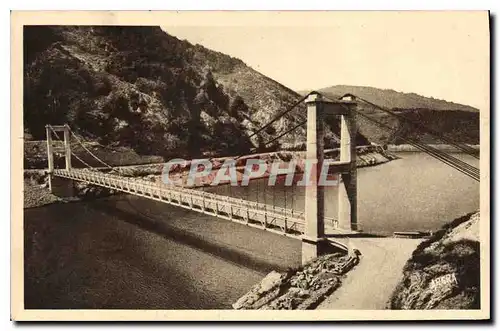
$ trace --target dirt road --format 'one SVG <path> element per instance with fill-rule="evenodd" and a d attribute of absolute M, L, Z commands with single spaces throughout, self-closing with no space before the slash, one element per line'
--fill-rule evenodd
<path fill-rule="evenodd" d="M 392 292 L 402 275 L 402 269 L 416 247 L 422 241 L 418 239 L 392 238 L 343 238 L 337 240 L 350 247 L 359 249 L 362 255 L 360 262 L 354 269 L 349 272 L 341 287 L 319 305 L 316 309 L 384 309 L 390 297 Z"/>

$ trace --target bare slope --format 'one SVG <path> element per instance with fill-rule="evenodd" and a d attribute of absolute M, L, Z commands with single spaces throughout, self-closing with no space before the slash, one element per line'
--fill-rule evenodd
<path fill-rule="evenodd" d="M 405 116 L 412 121 L 416 121 L 444 134 L 451 139 L 462 143 L 479 144 L 479 110 L 473 107 L 438 99 L 425 97 L 414 93 L 405 93 L 392 90 L 363 86 L 337 85 L 318 90 L 329 96 L 334 97 L 339 97 L 345 94 L 350 93 Z M 360 110 L 389 126 L 394 128 L 394 132 L 389 132 L 382 130 L 372 123 L 362 118 L 358 118 L 360 131 L 369 139 L 382 144 L 389 143 L 405 143 L 400 137 L 404 135 L 420 139 L 427 143 L 444 143 L 434 137 L 424 133 L 408 122 L 396 119 L 365 104 L 360 103 Z"/>

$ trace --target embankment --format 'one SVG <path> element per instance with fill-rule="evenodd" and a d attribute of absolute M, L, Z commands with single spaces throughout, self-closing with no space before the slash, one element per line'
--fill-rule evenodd
<path fill-rule="evenodd" d="M 29 208 L 38 207 L 49 204 L 54 203 L 62 202 L 62 199 L 50 193 L 48 186 L 48 178 L 44 170 L 24 170 L 24 186 L 23 190 L 24 200 L 24 208 Z"/>
<path fill-rule="evenodd" d="M 416 249 L 404 267 L 402 279 L 394 291 L 388 305 L 390 309 L 480 309 L 480 252 L 479 229 L 480 214 L 476 212 L 456 219 L 435 233 L 427 240 L 421 243 Z"/>
<path fill-rule="evenodd" d="M 72 198 L 64 198 L 64 199 L 50 193 L 48 181 L 47 170 L 24 170 L 24 187 L 23 191 L 24 197 L 24 208 L 32 208 L 54 203 L 62 203 L 72 201 L 78 201 L 87 199 L 91 199 L 109 196 L 117 193 L 112 190 L 106 188 L 88 184 L 83 182 L 75 182 L 74 189 L 75 196 Z"/>

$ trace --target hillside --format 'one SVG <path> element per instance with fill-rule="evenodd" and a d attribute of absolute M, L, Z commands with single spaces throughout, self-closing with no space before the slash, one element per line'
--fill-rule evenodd
<path fill-rule="evenodd" d="M 458 218 L 445 226 L 430 238 L 419 245 L 404 268 L 402 279 L 393 293 L 389 305 L 390 309 L 480 309 L 480 257 L 479 226 L 480 216 L 478 212 Z"/>
<path fill-rule="evenodd" d="M 336 98 L 348 93 L 358 96 L 380 106 L 398 113 L 411 120 L 416 121 L 435 130 L 443 133 L 449 138 L 459 142 L 471 144 L 479 144 L 479 110 L 470 106 L 455 103 L 433 98 L 424 97 L 414 93 L 408 93 L 398 92 L 393 90 L 362 86 L 336 85 L 317 90 L 332 98 Z M 396 144 L 405 143 L 400 137 L 404 135 L 422 140 L 427 143 L 442 143 L 442 141 L 418 129 L 407 121 L 398 120 L 385 113 L 360 102 L 360 110 L 394 129 L 393 133 L 382 130 L 368 120 L 358 117 L 359 128 L 362 134 L 372 141 L 383 144 L 389 143 Z M 303 94 L 308 92 L 299 92 Z"/>
<path fill-rule="evenodd" d="M 176 157 L 194 157 L 204 155 L 222 155 L 246 153 L 252 148 L 291 127 L 305 116 L 305 107 L 276 122 L 267 130 L 250 141 L 249 134 L 299 99 L 300 95 L 245 65 L 242 61 L 171 36 L 157 27 L 109 27 L 25 26 L 24 31 L 24 117 L 25 140 L 43 140 L 45 136 L 45 124 L 68 124 L 82 137 L 110 147 L 129 147 L 139 154 L 159 155 L 165 158 Z M 303 129 L 273 145 L 269 149 L 287 149 L 303 144 L 306 135 Z M 336 142 L 331 130 L 338 132 L 338 123 L 333 123 L 326 131 L 326 148 L 334 147 Z M 361 134 L 358 140 L 358 144 L 369 144 Z"/>

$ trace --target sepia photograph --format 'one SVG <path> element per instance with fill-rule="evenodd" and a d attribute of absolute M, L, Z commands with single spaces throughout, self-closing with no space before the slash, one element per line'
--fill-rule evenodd
<path fill-rule="evenodd" d="M 161 12 L 20 12 L 11 12 L 12 92 L 12 242 L 12 319 L 17 320 L 446 320 L 490 318 L 490 15 L 485 11 Z"/>

